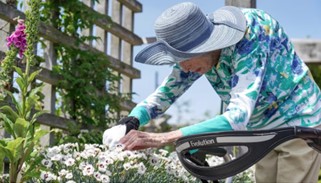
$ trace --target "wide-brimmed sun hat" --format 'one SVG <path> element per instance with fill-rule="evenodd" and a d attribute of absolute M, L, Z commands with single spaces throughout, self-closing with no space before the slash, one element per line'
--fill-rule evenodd
<path fill-rule="evenodd" d="M 165 10 L 156 20 L 154 25 L 157 41 L 149 45 L 140 51 L 135 57 L 135 61 L 146 64 L 159 65 L 174 64 L 188 59 L 214 50 L 218 50 L 235 44 L 241 40 L 244 35 L 246 28 L 246 20 L 244 15 L 239 8 L 231 6 L 225 6 L 208 15 L 203 14 L 203 13 L 197 5 L 189 2 L 185 2 L 173 6 Z"/>

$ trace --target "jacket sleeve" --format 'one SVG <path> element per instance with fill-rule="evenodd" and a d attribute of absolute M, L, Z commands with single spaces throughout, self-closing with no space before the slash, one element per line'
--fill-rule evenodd
<path fill-rule="evenodd" d="M 155 119 L 161 115 L 183 94 L 201 75 L 197 73 L 190 72 L 186 72 L 182 71 L 178 64 L 173 67 L 173 70 L 169 76 L 165 78 L 161 85 L 150 95 L 144 100 L 138 104 L 131 112 L 128 116 L 134 116 L 138 118 L 140 122 L 140 125 L 144 125 L 148 123 L 151 119 Z"/>

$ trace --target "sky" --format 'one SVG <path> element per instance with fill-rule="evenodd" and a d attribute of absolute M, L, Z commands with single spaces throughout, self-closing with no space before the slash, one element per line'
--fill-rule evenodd
<path fill-rule="evenodd" d="M 257 0 L 256 8 L 264 10 L 278 20 L 288 34 L 290 38 L 298 38 L 321 39 L 321 0 Z M 213 117 L 220 112 L 220 106 L 221 102 L 219 98 L 204 76 L 193 84 L 191 88 L 178 99 L 175 104 L 170 107 L 166 114 L 172 115 L 168 122 L 172 124 L 179 123 L 183 124 L 192 121 L 196 122 L 205 118 L 207 113 Z M 186 1 L 180 0 L 163 0 L 157 2 L 153 0 L 138 0 L 142 5 L 143 11 L 135 14 L 134 33 L 141 37 L 155 37 L 153 24 L 159 15 L 168 8 L 174 5 Z M 169 66 L 152 66 L 134 62 L 134 67 L 141 71 L 141 78 L 133 80 L 133 101 L 137 103 L 143 100 L 155 90 L 157 84 L 160 84 L 165 77 L 170 73 L 171 69 Z M 225 0 L 190 0 L 188 1 L 197 4 L 204 13 L 210 13 L 223 6 L 224 6 Z M 134 46 L 134 56 L 143 48 L 147 45 Z M 184 111 L 179 113 L 178 109 Z"/>

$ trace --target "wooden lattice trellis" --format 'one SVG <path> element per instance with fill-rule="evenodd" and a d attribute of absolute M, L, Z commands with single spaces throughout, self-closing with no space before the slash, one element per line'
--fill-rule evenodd
<path fill-rule="evenodd" d="M 82 8 L 100 16 L 95 21 L 95 32 L 88 30 L 84 30 L 81 34 L 99 36 L 101 40 L 94 43 L 87 43 L 78 45 L 77 48 L 83 50 L 100 54 L 102 58 L 111 63 L 110 68 L 116 73 L 122 76 L 122 80 L 119 84 L 119 93 L 132 93 L 132 80 L 140 77 L 140 71 L 132 66 L 133 46 L 143 44 L 142 39 L 133 32 L 134 18 L 134 14 L 142 11 L 142 6 L 138 1 L 128 0 L 117 0 L 101 1 L 93 5 L 91 0 L 85 0 L 81 2 Z M 43 91 L 45 96 L 44 103 L 45 110 L 50 112 L 38 118 L 38 122 L 46 126 L 68 130 L 67 121 L 70 122 L 69 119 L 54 115 L 56 99 L 55 87 L 61 77 L 53 74 L 52 69 L 56 62 L 57 57 L 53 49 L 53 44 L 58 43 L 65 46 L 75 48 L 76 39 L 64 34 L 52 26 L 41 22 L 39 28 L 39 34 L 45 41 L 46 47 L 43 53 L 43 58 L 46 62 L 41 65 L 42 71 L 38 78 L 45 83 L 45 87 Z M 14 29 L 15 23 L 14 18 L 19 17 L 24 19 L 24 12 L 7 3 L 0 1 L 0 26 L 4 31 L 0 31 L 0 60 L 4 58 L 7 49 L 5 39 Z M 125 114 L 136 105 L 131 100 L 120 104 Z M 50 143 L 49 137 L 43 142 L 46 144 Z M 2 130 L 0 134 L 1 139 L 5 134 Z M 111 27 L 108 16 L 113 20 Z M 38 68 L 31 68 L 33 70 Z"/>

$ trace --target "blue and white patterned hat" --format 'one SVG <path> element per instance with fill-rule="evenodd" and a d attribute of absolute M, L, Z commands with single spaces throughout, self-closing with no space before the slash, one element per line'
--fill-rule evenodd
<path fill-rule="evenodd" d="M 174 64 L 211 51 L 221 49 L 235 44 L 241 40 L 244 35 L 246 28 L 246 19 L 242 12 L 239 8 L 231 6 L 225 6 L 208 15 L 204 15 L 198 6 L 189 2 L 185 2 L 173 6 L 164 11 L 157 19 L 154 25 L 157 41 L 147 46 L 136 55 L 135 61 L 146 64 L 159 65 Z"/>

